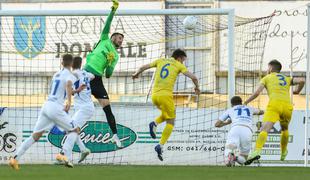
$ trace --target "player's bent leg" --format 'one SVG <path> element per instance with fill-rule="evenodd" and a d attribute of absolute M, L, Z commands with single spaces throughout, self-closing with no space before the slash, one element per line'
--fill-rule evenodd
<path fill-rule="evenodd" d="M 159 160 L 162 161 L 163 161 L 163 155 L 162 157 L 163 150 L 162 149 L 163 147 L 159 144 L 154 147 L 156 148 L 154 148 L 157 154 Z"/>
<path fill-rule="evenodd" d="M 234 144 L 226 144 L 225 146 L 225 150 L 224 152 L 225 158 L 224 160 L 227 167 L 231 167 L 235 165 L 236 158 L 235 153 L 235 149 L 237 149 L 237 146 Z"/>
<path fill-rule="evenodd" d="M 251 153 L 248 157 L 247 162 L 246 160 L 245 165 L 249 165 L 250 164 L 254 161 L 260 159 L 260 157 L 261 151 L 267 139 L 268 135 L 268 133 L 272 128 L 274 124 L 273 122 L 267 121 L 263 124 L 262 130 L 259 134 L 257 138 L 256 144 L 255 147 L 255 151 Z"/>
<path fill-rule="evenodd" d="M 163 131 L 162 134 L 159 144 L 156 147 L 155 145 L 155 150 L 157 153 L 157 157 L 158 155 L 159 160 L 163 161 L 163 157 L 162 155 L 163 151 L 163 147 L 166 143 L 170 136 L 173 130 L 174 126 L 174 119 L 171 119 L 166 121 L 167 122 L 166 126 Z"/>
<path fill-rule="evenodd" d="M 165 121 L 165 119 L 163 113 L 163 111 L 161 114 L 161 115 L 156 118 L 154 122 L 153 120 L 150 124 L 149 122 L 149 130 L 150 136 L 154 139 L 156 139 L 156 133 L 157 125 L 158 125 Z M 153 97 L 152 95 L 152 102 L 158 109 L 162 111 L 160 106 L 160 100 L 159 102 L 160 98 L 159 97 L 154 95 Z"/>
<path fill-rule="evenodd" d="M 250 152 L 252 144 L 252 130 L 248 127 L 246 127 L 242 126 L 244 127 L 239 127 L 242 128 L 242 131 L 239 132 L 239 137 L 240 141 L 239 148 L 239 154 L 236 158 L 236 162 L 241 165 L 244 165 L 248 157 L 248 155 Z"/>
<path fill-rule="evenodd" d="M 93 104 L 89 104 L 89 105 L 80 106 L 72 118 L 75 124 L 81 129 L 85 124 L 93 115 L 95 111 L 95 108 Z M 80 156 L 78 163 L 80 163 L 86 159 L 86 158 L 91 152 L 90 150 L 86 148 L 86 147 L 82 141 L 80 136 L 78 135 L 77 139 L 75 143 L 77 144 L 79 148 L 81 153 Z"/>
<path fill-rule="evenodd" d="M 289 139 L 288 122 L 281 122 L 280 120 L 281 130 L 281 139 L 280 143 L 281 147 L 281 155 L 280 160 L 283 161 L 284 161 L 288 153 L 287 147 Z"/>
<path fill-rule="evenodd" d="M 9 166 L 16 170 L 19 170 L 19 166 L 18 162 L 19 160 L 22 156 L 32 145 L 33 144 L 40 139 L 41 136 L 43 135 L 44 131 L 42 132 L 36 132 L 32 134 L 33 135 L 29 137 L 24 141 L 23 142 L 19 148 L 18 147 L 17 153 L 14 157 L 10 157 L 9 160 Z"/>
<path fill-rule="evenodd" d="M 160 141 L 160 145 L 162 145 L 166 144 L 166 143 L 170 136 L 173 130 L 174 126 L 174 119 L 171 119 L 166 121 L 166 125 L 162 133 L 162 135 Z"/>
<path fill-rule="evenodd" d="M 156 121 L 151 121 L 153 122 L 149 123 L 149 128 L 150 136 L 154 139 L 156 139 L 156 135 L 157 125 L 160 124 L 165 121 L 165 119 L 163 113 L 161 113 L 161 115 L 154 120 Z"/>
<path fill-rule="evenodd" d="M 244 164 L 246 161 L 248 155 L 245 155 L 241 153 L 240 152 L 239 156 L 236 157 L 236 162 L 241 165 L 245 165 Z"/>
<path fill-rule="evenodd" d="M 267 139 L 268 134 L 271 129 L 273 128 L 274 124 L 275 123 L 271 122 L 268 121 L 263 124 L 262 130 L 259 134 L 256 142 L 255 151 L 258 151 L 260 153 Z"/>
<path fill-rule="evenodd" d="M 149 122 L 149 130 L 150 136 L 154 139 L 156 139 L 156 133 L 157 125 L 153 120 L 150 124 Z"/>
<path fill-rule="evenodd" d="M 86 148 L 85 150 L 81 151 L 81 155 L 79 160 L 78 163 L 80 163 L 85 160 L 87 156 L 91 154 L 91 151 L 90 150 Z"/>
<path fill-rule="evenodd" d="M 71 132 L 67 135 L 67 139 L 66 139 L 64 144 L 63 147 L 64 155 L 66 156 L 62 157 L 62 159 L 64 162 L 65 166 L 72 168 L 73 166 L 72 162 L 71 164 L 72 158 L 72 150 L 75 143 L 78 137 L 78 133 L 76 132 Z"/>
<path fill-rule="evenodd" d="M 107 121 L 111 130 L 113 134 L 112 138 L 111 139 L 112 143 L 114 143 L 116 144 L 118 148 L 122 148 L 122 145 L 120 140 L 117 134 L 117 131 L 115 118 L 112 112 L 109 99 L 98 99 L 99 104 L 102 106 L 103 110 L 105 113 Z"/>

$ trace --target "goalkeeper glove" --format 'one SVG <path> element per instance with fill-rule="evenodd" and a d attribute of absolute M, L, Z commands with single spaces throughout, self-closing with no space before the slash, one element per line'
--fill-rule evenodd
<path fill-rule="evenodd" d="M 108 52 L 110 53 L 107 53 L 106 57 L 108 62 L 108 66 L 110 66 L 114 60 L 115 56 L 114 58 L 114 53 L 112 52 Z"/>
<path fill-rule="evenodd" d="M 111 6 L 112 11 L 116 11 L 119 5 L 119 4 L 118 0 L 112 0 L 113 4 L 112 8 Z"/>

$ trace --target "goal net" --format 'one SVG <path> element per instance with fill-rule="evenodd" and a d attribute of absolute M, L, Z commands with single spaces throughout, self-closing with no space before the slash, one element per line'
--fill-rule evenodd
<path fill-rule="evenodd" d="M 178 78 L 174 88 L 174 98 L 176 106 L 176 120 L 175 127 L 171 136 L 164 148 L 164 164 L 222 165 L 225 140 L 228 128 L 215 129 L 214 125 L 220 114 L 229 106 L 228 97 L 234 94 L 245 95 L 253 92 L 260 76 L 262 60 L 267 33 L 272 17 L 254 18 L 244 18 L 235 16 L 234 33 L 233 41 L 229 40 L 230 34 L 228 30 L 229 19 L 227 14 L 205 10 L 205 14 L 190 9 L 184 10 L 183 15 L 179 8 L 179 14 L 171 14 L 171 10 L 163 10 L 158 16 L 150 11 L 136 11 L 137 15 L 131 11 L 116 14 L 112 23 L 111 32 L 122 32 L 125 36 L 123 47 L 119 50 L 120 58 L 113 76 L 109 79 L 104 79 L 104 84 L 109 94 L 117 124 L 118 133 L 124 146 L 124 149 L 118 149 L 110 140 L 112 134 L 106 121 L 104 113 L 94 98 L 96 105 L 96 113 L 82 129 L 81 138 L 92 153 L 84 163 L 97 164 L 163 164 L 157 159 L 154 149 L 160 138 L 164 125 L 160 125 L 157 130 L 157 139 L 151 139 L 148 130 L 148 124 L 156 118 L 160 112 L 151 103 L 151 93 L 153 69 L 143 73 L 139 79 L 132 80 L 130 75 L 142 65 L 163 57 L 169 57 L 174 49 L 180 48 L 185 49 L 188 57 L 185 63 L 189 71 L 193 72 L 198 78 L 202 94 L 198 96 L 194 95 L 192 82 L 181 74 Z M 41 106 L 44 102 L 50 90 L 50 83 L 52 75 L 61 68 L 60 61 L 62 54 L 67 53 L 83 57 L 84 64 L 86 55 L 90 52 L 98 41 L 108 12 L 96 15 L 75 16 L 64 10 L 64 14 L 33 16 L 12 15 L 1 16 L 0 44 L 0 105 L 1 109 L 0 134 L 0 163 L 5 163 L 8 157 L 13 155 L 21 142 L 31 135 L 35 123 Z M 55 131 L 45 133 L 41 139 L 28 150 L 21 160 L 21 163 L 53 163 L 56 155 L 60 150 L 64 136 Z M 188 30 L 183 27 L 182 21 L 186 16 L 190 15 L 189 10 L 199 19 L 194 30 Z M 234 55 L 234 62 L 235 82 L 228 83 L 229 66 L 229 54 Z M 79 159 L 79 148 L 75 146 L 73 155 L 74 163 Z M 229 44 L 233 45 L 235 51 L 229 52 Z M 236 92 L 228 93 L 230 88 L 234 88 Z M 74 114 L 74 107 L 72 107 L 70 114 Z"/>

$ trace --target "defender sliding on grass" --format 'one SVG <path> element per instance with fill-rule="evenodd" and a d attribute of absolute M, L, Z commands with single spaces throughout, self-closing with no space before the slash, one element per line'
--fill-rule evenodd
<path fill-rule="evenodd" d="M 232 123 L 232 126 L 227 136 L 225 148 L 225 164 L 228 166 L 234 166 L 236 162 L 242 165 L 244 164 L 251 149 L 252 141 L 252 134 L 253 130 L 252 129 L 253 115 L 260 115 L 264 113 L 263 111 L 243 105 L 242 104 L 242 99 L 238 96 L 234 96 L 231 101 L 232 108 L 227 110 L 220 116 L 218 120 L 214 126 L 219 128 L 227 125 Z M 239 150 L 239 156 L 235 156 L 235 150 Z"/>

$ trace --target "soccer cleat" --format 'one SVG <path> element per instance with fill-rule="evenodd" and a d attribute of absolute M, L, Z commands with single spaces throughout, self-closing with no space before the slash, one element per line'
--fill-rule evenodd
<path fill-rule="evenodd" d="M 13 168 L 15 170 L 19 170 L 19 165 L 17 160 L 12 157 L 10 157 L 9 160 L 9 166 Z"/>
<path fill-rule="evenodd" d="M 154 139 L 156 139 L 156 130 L 157 124 L 156 126 L 155 122 L 151 122 L 150 124 L 149 122 L 149 128 L 150 136 Z"/>
<path fill-rule="evenodd" d="M 281 155 L 280 160 L 283 161 L 284 161 L 288 153 L 288 151 L 286 150 L 282 153 L 281 151 Z"/>
<path fill-rule="evenodd" d="M 73 165 L 68 159 L 65 155 L 59 154 L 56 156 L 56 160 L 59 162 L 60 162 L 67 167 L 72 168 L 73 168 Z"/>
<path fill-rule="evenodd" d="M 230 153 L 229 152 L 228 157 L 226 164 L 227 167 L 231 167 L 235 166 L 236 156 L 235 157 L 234 153 Z"/>
<path fill-rule="evenodd" d="M 236 156 L 235 157 L 234 153 L 229 153 L 227 158 L 226 165 L 228 167 L 230 167 L 235 166 Z"/>
<path fill-rule="evenodd" d="M 155 150 L 157 153 L 158 159 L 161 161 L 163 161 L 162 153 L 163 153 L 161 146 L 159 144 L 155 146 Z"/>
<path fill-rule="evenodd" d="M 111 142 L 117 144 L 115 145 L 119 148 L 122 148 L 122 145 L 120 140 L 118 136 L 116 135 L 118 134 L 114 134 L 111 139 Z"/>
<path fill-rule="evenodd" d="M 69 168 L 73 168 L 73 164 L 71 162 L 67 161 L 66 160 L 64 165 Z"/>
<path fill-rule="evenodd" d="M 56 155 L 56 164 L 62 164 L 63 165 L 64 164 L 64 160 L 62 159 L 64 159 L 64 155 L 60 153 Z"/>
<path fill-rule="evenodd" d="M 86 159 L 86 157 L 92 152 L 88 149 L 86 149 L 86 150 L 82 152 L 79 160 L 78 163 L 80 163 Z"/>
<path fill-rule="evenodd" d="M 256 150 L 257 151 L 252 152 L 245 163 L 243 164 L 248 165 L 250 165 L 253 161 L 258 160 L 259 160 L 261 156 L 260 157 L 260 152 Z"/>

